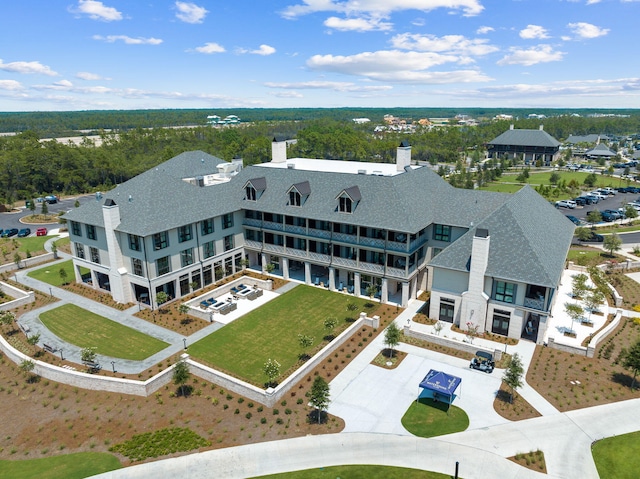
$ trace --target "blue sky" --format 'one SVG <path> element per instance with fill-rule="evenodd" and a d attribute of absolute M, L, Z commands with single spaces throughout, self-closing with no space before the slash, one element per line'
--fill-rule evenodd
<path fill-rule="evenodd" d="M 155 0 L 21 0 L 4 3 L 0 20 L 0 111 L 57 111 L 103 109 L 208 108 L 271 107 L 515 107 L 640 108 L 640 63 L 638 56 L 640 0 L 200 0 L 195 2 Z"/>

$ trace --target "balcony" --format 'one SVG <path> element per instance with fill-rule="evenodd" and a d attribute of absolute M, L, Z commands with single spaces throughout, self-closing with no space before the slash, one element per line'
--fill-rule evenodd
<path fill-rule="evenodd" d="M 348 268 L 355 269 L 359 266 L 358 265 L 356 261 L 351 259 L 336 257 L 334 257 L 332 263 L 339 266 L 343 266 Z"/>
<path fill-rule="evenodd" d="M 332 237 L 334 241 L 338 241 L 340 242 L 353 244 L 357 244 L 358 240 L 357 236 L 343 233 L 333 233 Z"/>
<path fill-rule="evenodd" d="M 263 249 L 263 251 L 272 253 L 276 253 L 280 255 L 285 254 L 285 250 L 284 246 L 271 244 L 264 244 Z"/>
<path fill-rule="evenodd" d="M 262 220 L 249 218 L 245 218 L 243 221 L 243 224 L 247 226 L 250 226 L 260 228 L 262 225 Z"/>
<path fill-rule="evenodd" d="M 545 310 L 544 303 L 544 299 L 524 298 L 524 301 L 523 306 L 529 308 L 543 311 Z"/>
<path fill-rule="evenodd" d="M 290 225 L 285 224 L 284 231 L 287 232 L 296 234 L 301 235 L 306 235 L 306 227 L 302 226 Z"/>
<path fill-rule="evenodd" d="M 373 247 L 383 249 L 385 246 L 385 241 L 384 239 L 374 238 L 364 237 L 360 237 L 360 242 L 359 242 L 361 245 Z"/>
<path fill-rule="evenodd" d="M 330 239 L 331 237 L 331 232 L 326 230 L 322 230 L 310 228 L 308 230 L 308 235 L 312 237 L 319 238 Z"/>
<path fill-rule="evenodd" d="M 281 223 L 272 222 L 268 221 L 263 221 L 261 226 L 265 229 L 280 231 L 284 231 L 284 225 Z"/>
<path fill-rule="evenodd" d="M 245 247 L 247 247 L 251 249 L 255 249 L 259 250 L 262 249 L 262 242 L 253 240 L 245 240 Z"/>

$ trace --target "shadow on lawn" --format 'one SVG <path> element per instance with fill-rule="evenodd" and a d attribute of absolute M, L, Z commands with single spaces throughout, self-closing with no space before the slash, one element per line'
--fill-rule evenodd
<path fill-rule="evenodd" d="M 612 381 L 618 384 L 631 388 L 632 383 L 633 381 L 633 377 L 627 374 L 619 372 L 615 372 L 617 373 L 613 373 L 611 377 Z M 636 387 L 639 383 L 637 377 L 636 379 Z"/>
<path fill-rule="evenodd" d="M 435 401 L 431 398 L 425 397 L 423 398 L 419 398 L 418 402 L 425 405 L 439 410 L 443 412 L 447 412 L 449 408 L 449 404 L 445 402 L 439 401 Z"/>

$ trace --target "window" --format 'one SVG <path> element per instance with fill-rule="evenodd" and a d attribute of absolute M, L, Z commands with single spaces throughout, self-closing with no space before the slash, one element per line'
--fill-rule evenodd
<path fill-rule="evenodd" d="M 434 248 L 436 247 L 432 248 L 432 259 L 436 257 L 442 250 L 442 248 Z"/>
<path fill-rule="evenodd" d="M 214 241 L 210 241 L 203 244 L 203 258 L 206 259 L 215 256 L 215 243 Z"/>
<path fill-rule="evenodd" d="M 163 232 L 157 233 L 153 235 L 153 238 L 154 250 L 158 250 L 166 248 L 169 246 L 168 234 L 167 230 Z"/>
<path fill-rule="evenodd" d="M 78 243 L 74 243 L 76 257 L 80 258 L 81 259 L 85 259 L 85 252 L 84 247 L 82 244 Z"/>
<path fill-rule="evenodd" d="M 434 227 L 434 233 L 433 240 L 443 241 L 450 242 L 450 226 L 437 224 Z"/>
<path fill-rule="evenodd" d="M 339 197 L 339 211 L 343 213 L 352 213 L 352 199 L 345 195 Z"/>
<path fill-rule="evenodd" d="M 223 229 L 227 229 L 233 227 L 234 223 L 233 218 L 233 213 L 228 213 L 223 216 Z"/>
<path fill-rule="evenodd" d="M 170 258 L 171 257 L 167 256 L 166 257 L 160 258 L 156 260 L 157 275 L 160 276 L 168 273 L 171 271 L 170 264 Z"/>
<path fill-rule="evenodd" d="M 224 250 L 227 251 L 228 251 L 234 248 L 234 237 L 233 235 L 229 235 L 224 237 Z"/>
<path fill-rule="evenodd" d="M 193 264 L 193 248 L 188 248 L 188 249 L 181 251 L 180 255 L 181 259 L 181 263 L 182 267 L 184 267 Z"/>
<path fill-rule="evenodd" d="M 189 274 L 180 276 L 179 280 L 180 292 L 181 296 L 185 296 L 185 295 L 189 294 Z"/>
<path fill-rule="evenodd" d="M 96 233 L 95 226 L 93 225 L 87 225 L 89 224 L 85 225 L 86 229 L 86 234 L 88 239 L 95 240 L 96 238 Z"/>
<path fill-rule="evenodd" d="M 143 268 L 142 264 L 142 260 L 137 258 L 133 258 L 131 259 L 132 263 L 132 271 L 134 275 L 140 276 L 144 276 Z"/>
<path fill-rule="evenodd" d="M 247 185 L 246 189 L 245 187 L 246 199 L 249 201 L 256 201 L 256 192 L 255 188 L 251 185 Z"/>
<path fill-rule="evenodd" d="M 496 309 L 493 314 L 492 329 L 493 333 L 502 335 L 506 336 L 508 335 L 510 320 L 510 312 Z"/>
<path fill-rule="evenodd" d="M 203 268 L 203 276 L 204 284 L 205 286 L 209 285 L 213 282 L 212 271 L 212 267 L 213 266 L 209 265 Z"/>
<path fill-rule="evenodd" d="M 294 190 L 293 190 L 289 192 L 289 204 L 292 206 L 301 206 L 301 196 L 299 192 Z"/>
<path fill-rule="evenodd" d="M 516 284 L 499 281 L 495 281 L 495 293 L 494 298 L 495 300 L 507 303 L 514 303 L 516 287 Z"/>
<path fill-rule="evenodd" d="M 140 251 L 141 248 L 140 243 L 140 237 L 135 235 L 130 234 L 128 235 L 129 243 L 129 248 L 133 251 Z"/>
<path fill-rule="evenodd" d="M 191 240 L 192 238 L 192 226 L 190 225 L 186 225 L 178 228 L 178 238 L 180 243 Z"/>
<path fill-rule="evenodd" d="M 71 222 L 71 230 L 73 235 L 82 237 L 81 226 L 78 222 L 72 221 Z"/>
<path fill-rule="evenodd" d="M 210 234 L 214 232 L 214 222 L 213 217 L 209 219 L 203 220 L 201 223 L 201 232 L 203 236 Z"/>
<path fill-rule="evenodd" d="M 455 301 L 451 299 L 445 298 L 440 298 L 440 303 L 439 320 L 451 323 L 453 323 L 454 317 Z"/>
<path fill-rule="evenodd" d="M 99 251 L 98 249 L 94 247 L 90 247 L 90 254 L 91 262 L 98 264 L 100 264 L 100 258 Z"/>

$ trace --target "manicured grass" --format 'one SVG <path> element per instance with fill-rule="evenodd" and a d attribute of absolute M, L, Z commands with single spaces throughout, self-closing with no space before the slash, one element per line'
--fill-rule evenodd
<path fill-rule="evenodd" d="M 559 175 L 559 180 L 568 183 L 572 180 L 574 180 L 583 186 L 585 178 L 590 174 L 588 173 L 567 171 L 556 171 Z M 546 172 L 536 173 L 531 170 L 527 183 L 534 185 L 540 185 L 538 184 L 550 185 L 550 177 L 552 172 L 548 171 Z M 618 178 L 615 178 L 596 173 L 597 181 L 597 187 L 603 187 L 608 186 L 615 187 L 627 185 L 626 183 Z M 495 181 L 502 182 L 512 183 L 517 182 L 516 178 L 522 171 L 518 171 L 513 174 L 504 174 Z"/>
<path fill-rule="evenodd" d="M 35 252 L 44 252 L 44 243 L 52 238 L 57 237 L 57 235 L 54 236 L 44 236 L 36 237 L 38 236 L 31 237 L 19 238 L 17 239 L 20 244 L 18 251 L 26 254 L 27 250 L 33 254 Z"/>
<path fill-rule="evenodd" d="M 411 433 L 420 437 L 434 437 L 466 430 L 469 425 L 469 420 L 467 414 L 461 409 L 453 405 L 449 406 L 445 403 L 441 402 L 435 402 L 430 398 L 420 398 L 418 402 L 413 402 L 404 415 L 401 421 L 402 425 Z M 447 408 L 450 409 L 447 415 Z"/>
<path fill-rule="evenodd" d="M 451 479 L 451 475 L 444 474 L 428 471 L 398 467 L 367 465 L 347 465 L 327 467 L 262 476 L 253 479 L 334 479 L 338 478 L 345 479 Z"/>
<path fill-rule="evenodd" d="M 514 193 L 520 190 L 524 185 L 522 184 L 511 184 L 503 183 L 491 182 L 479 189 L 486 191 L 498 192 L 507 193 Z"/>
<path fill-rule="evenodd" d="M 164 349 L 168 344 L 160 340 L 146 335 L 128 327 L 71 304 L 67 304 L 40 314 L 40 319 L 46 327 L 63 340 L 81 347 L 96 347 L 96 353 L 118 358 L 136 360 L 142 360 Z"/>
<path fill-rule="evenodd" d="M 632 433 L 604 439 L 593 444 L 592 449 L 593 456 L 599 475 L 600 479 L 634 479 L 638 477 L 640 466 L 640 457 L 637 453 L 640 447 L 640 432 Z"/>
<path fill-rule="evenodd" d="M 28 276 L 55 286 L 62 286 L 63 284 L 75 281 L 75 272 L 74 274 L 72 259 L 55 265 L 49 265 L 34 271 L 29 272 Z M 67 272 L 64 282 L 59 273 L 62 268 Z M 81 268 L 81 274 L 89 273 L 89 270 L 85 268 Z"/>
<path fill-rule="evenodd" d="M 0 460 L 0 476 L 4 479 L 79 479 L 122 468 L 121 464 L 115 456 L 105 453 L 76 453 L 30 460 Z"/>
<path fill-rule="evenodd" d="M 336 334 L 347 325 L 345 318 L 356 319 L 361 311 L 366 311 L 368 315 L 374 314 L 374 307 L 366 310 L 365 306 L 369 301 L 308 286 L 300 285 L 212 334 L 189 347 L 189 354 L 213 366 L 257 385 L 263 385 L 267 379 L 262 369 L 267 359 L 274 359 L 282 365 L 280 370 L 283 374 L 298 362 L 299 355 L 303 353 L 298 340 L 298 334 L 308 335 L 314 338 L 313 344 L 307 353 L 321 342 L 328 332 L 324 327 L 324 320 L 331 316 L 338 318 L 338 325 L 332 334 Z M 346 309 L 349 302 L 354 303 L 357 307 L 353 312 Z"/>
<path fill-rule="evenodd" d="M 166 428 L 157 431 L 136 435 L 126 442 L 113 446 L 108 450 L 120 453 L 135 462 L 179 452 L 185 452 L 204 447 L 210 446 L 211 443 L 188 428 Z"/>

